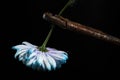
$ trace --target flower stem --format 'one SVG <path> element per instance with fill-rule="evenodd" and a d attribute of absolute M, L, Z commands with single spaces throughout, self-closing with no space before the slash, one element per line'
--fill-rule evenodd
<path fill-rule="evenodd" d="M 45 40 L 42 45 L 42 47 L 41 45 L 39 49 L 44 52 L 46 52 L 47 51 L 46 46 L 51 35 L 53 31 L 54 25 L 51 25 L 51 28 Z M 72 0 L 69 0 L 67 3 L 62 9 L 59 13 L 58 15 L 60 15 L 68 8 L 71 3 Z"/>
<path fill-rule="evenodd" d="M 46 46 L 49 39 L 52 33 L 54 26 L 55 25 L 51 25 L 51 28 L 45 40 L 40 48 L 41 51 L 46 52 L 47 51 Z"/>
<path fill-rule="evenodd" d="M 60 15 L 68 8 L 72 1 L 73 0 L 69 0 L 66 5 L 62 8 L 58 15 Z"/>

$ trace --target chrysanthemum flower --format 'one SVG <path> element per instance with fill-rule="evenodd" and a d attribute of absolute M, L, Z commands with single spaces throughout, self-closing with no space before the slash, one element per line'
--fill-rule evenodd
<path fill-rule="evenodd" d="M 66 52 L 57 50 L 52 48 L 47 47 L 46 49 L 48 50 L 44 52 L 39 50 L 37 46 L 33 45 L 30 43 L 26 42 L 22 42 L 22 44 L 20 45 L 13 46 L 13 49 L 16 49 L 17 51 L 14 57 L 19 59 L 19 61 L 21 61 L 26 65 L 29 67 L 32 67 L 34 69 L 39 69 L 51 71 L 51 70 L 55 70 L 57 68 L 61 67 L 62 64 L 66 63 L 66 61 L 68 58 L 68 56 Z"/>

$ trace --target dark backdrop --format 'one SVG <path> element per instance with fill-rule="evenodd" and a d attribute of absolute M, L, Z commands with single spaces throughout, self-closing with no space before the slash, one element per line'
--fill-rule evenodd
<path fill-rule="evenodd" d="M 38 46 L 41 45 L 50 29 L 50 24 L 46 21 L 42 19 L 42 16 L 44 12 L 50 12 L 54 14 L 59 14 L 57 13 L 61 10 L 68 0 L 20 0 L 14 1 L 16 0 L 12 1 L 4 1 L 3 4 L 1 13 L 4 13 L 0 16 L 2 17 L 1 23 L 0 36 L 0 44 L 1 64 L 0 69 L 4 72 L 3 75 L 9 75 L 11 74 L 10 78 L 14 78 L 16 80 L 20 79 L 21 80 L 36 80 L 61 79 L 63 80 L 69 78 L 76 78 L 81 79 L 81 74 L 83 74 L 89 72 L 100 72 L 107 73 L 105 72 L 113 73 L 118 72 L 119 67 L 119 60 L 120 46 L 115 45 L 107 42 L 90 37 L 85 35 L 62 29 L 56 26 L 51 37 L 49 41 L 48 46 L 68 52 L 69 56 L 69 59 L 66 64 L 62 66 L 63 67 L 59 69 L 51 72 L 35 71 L 27 67 L 17 60 L 14 59 L 14 55 L 16 51 L 12 50 L 11 47 L 15 45 L 19 44 L 23 41 L 27 41 Z M 117 0 L 110 0 L 112 1 L 106 0 L 76 0 L 78 1 L 74 4 L 64 12 L 62 16 L 63 16 L 72 20 L 91 27 L 101 30 L 107 33 L 120 38 L 119 19 L 119 6 Z"/>

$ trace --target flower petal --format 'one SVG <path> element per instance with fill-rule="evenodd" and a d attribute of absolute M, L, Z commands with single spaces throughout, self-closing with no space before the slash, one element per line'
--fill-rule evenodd
<path fill-rule="evenodd" d="M 24 61 L 24 57 L 19 57 L 19 61 Z"/>
<path fill-rule="evenodd" d="M 47 47 L 47 50 L 50 51 L 58 51 L 56 49 Z"/>
<path fill-rule="evenodd" d="M 18 50 L 14 56 L 15 59 L 17 56 L 21 54 L 25 54 L 27 50 L 25 49 L 21 50 Z"/>
<path fill-rule="evenodd" d="M 63 59 L 64 60 L 68 59 L 67 53 L 66 53 L 62 51 L 50 51 L 49 54 L 56 59 L 59 60 Z"/>
<path fill-rule="evenodd" d="M 20 55 L 19 53 L 19 58 L 23 57 L 26 53 L 26 51 L 22 52 Z"/>
<path fill-rule="evenodd" d="M 13 46 L 12 49 L 20 50 L 23 49 L 27 49 L 28 47 L 29 46 L 21 45 L 16 45 L 18 46 Z"/>
<path fill-rule="evenodd" d="M 31 43 L 25 41 L 21 43 L 27 45 L 25 46 L 34 47 L 38 47 L 36 46 L 31 44 Z"/>
<path fill-rule="evenodd" d="M 42 52 L 40 52 L 37 57 L 37 62 L 38 62 L 40 66 L 42 66 L 43 69 L 45 69 L 45 66 L 43 62 L 43 56 Z"/>
<path fill-rule="evenodd" d="M 43 60 L 44 64 L 48 70 L 51 70 L 51 66 L 49 62 L 47 56 L 46 58 L 46 53 L 43 53 Z"/>
<path fill-rule="evenodd" d="M 35 57 L 31 59 L 25 64 L 28 66 L 29 66 L 35 63 L 36 61 Z"/>
<path fill-rule="evenodd" d="M 37 57 L 37 53 L 35 52 L 33 52 L 33 54 L 32 52 L 28 58 L 30 59 L 36 55 Z"/>
<path fill-rule="evenodd" d="M 55 69 L 57 65 L 56 66 L 56 62 L 49 54 L 45 53 L 47 54 L 47 58 L 52 67 Z"/>

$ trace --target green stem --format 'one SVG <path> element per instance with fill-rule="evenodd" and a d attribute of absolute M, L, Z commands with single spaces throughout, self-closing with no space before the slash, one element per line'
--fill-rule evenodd
<path fill-rule="evenodd" d="M 47 51 L 46 46 L 51 35 L 53 31 L 54 25 L 51 25 L 51 28 L 46 38 L 41 47 L 39 47 L 40 50 L 44 52 L 46 52 Z M 58 15 L 61 15 L 71 3 L 71 0 L 69 0 L 67 3 L 62 9 L 59 13 Z"/>
<path fill-rule="evenodd" d="M 45 40 L 40 48 L 41 51 L 46 52 L 47 51 L 46 46 L 49 39 L 52 33 L 54 26 L 55 25 L 51 25 L 51 28 Z"/>
<path fill-rule="evenodd" d="M 59 13 L 58 15 L 61 15 L 68 7 L 71 3 L 71 0 L 69 0 L 67 3 L 62 9 Z"/>

